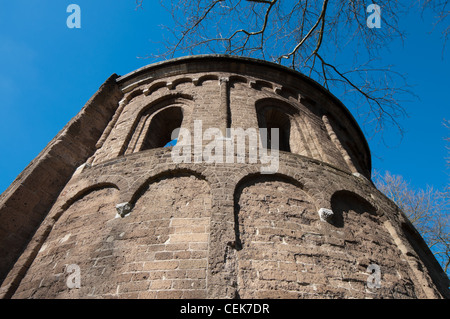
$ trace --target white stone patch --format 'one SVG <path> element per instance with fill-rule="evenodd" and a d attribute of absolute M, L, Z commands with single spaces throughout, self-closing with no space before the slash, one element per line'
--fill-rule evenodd
<path fill-rule="evenodd" d="M 45 244 L 40 248 L 39 253 L 45 251 L 46 247 L 47 249 L 47 244 Z"/>
<path fill-rule="evenodd" d="M 117 213 L 120 217 L 124 217 L 130 214 L 132 207 L 132 206 L 130 203 L 126 202 L 118 204 L 116 206 Z M 117 215 L 116 216 L 117 218 Z"/>
<path fill-rule="evenodd" d="M 59 244 L 61 244 L 65 242 L 70 238 L 71 234 L 68 234 L 65 236 L 61 239 L 60 238 Z"/>
<path fill-rule="evenodd" d="M 325 208 L 320 208 L 320 210 L 318 212 L 319 215 L 321 220 L 329 222 L 333 216 L 334 214 L 332 210 Z"/>

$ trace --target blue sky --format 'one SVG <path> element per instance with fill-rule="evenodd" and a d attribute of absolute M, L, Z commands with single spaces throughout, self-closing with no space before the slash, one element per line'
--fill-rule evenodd
<path fill-rule="evenodd" d="M 99 0 L 43 1 L 17 0 L 2 3 L 0 14 L 0 95 L 1 99 L 0 136 L 0 192 L 4 191 L 14 179 L 80 109 L 104 81 L 113 73 L 123 75 L 145 65 L 157 61 L 139 58 L 163 49 L 160 43 L 167 34 L 160 26 L 171 24 L 170 15 L 154 0 L 146 2 L 145 10 L 135 11 L 135 0 L 109 1 Z M 443 43 L 438 29 L 432 33 L 432 19 L 428 14 L 423 21 L 418 12 L 400 22 L 409 34 L 404 44 L 394 43 L 391 47 L 391 51 L 384 54 L 383 59 L 396 66 L 396 70 L 408 74 L 408 79 L 419 99 L 404 104 L 411 117 L 401 121 L 407 132 L 401 142 L 395 130 L 386 131 L 389 142 L 389 147 L 379 143 L 377 139 L 369 141 L 372 154 L 373 168 L 401 175 L 419 189 L 431 185 L 441 189 L 449 180 L 450 169 L 446 170 L 445 159 L 448 155 L 444 139 L 450 132 L 442 124 L 444 118 L 450 119 L 450 103 L 448 98 L 450 66 L 450 42 L 442 55 Z M 69 29 L 66 25 L 67 14 L 66 9 L 71 2 L 81 6 L 81 29 Z"/>

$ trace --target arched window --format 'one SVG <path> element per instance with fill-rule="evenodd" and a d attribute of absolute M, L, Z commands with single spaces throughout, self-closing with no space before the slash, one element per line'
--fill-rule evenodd
<path fill-rule="evenodd" d="M 283 151 L 290 152 L 290 147 L 289 143 L 290 135 L 290 120 L 288 116 L 284 113 L 274 108 L 271 108 L 266 110 L 264 115 L 266 128 L 267 128 L 267 148 L 272 148 L 273 142 L 273 138 L 271 130 L 273 128 L 277 128 L 279 133 L 279 139 L 278 143 L 279 147 L 279 150 Z"/>
<path fill-rule="evenodd" d="M 170 107 L 163 109 L 157 113 L 152 117 L 140 149 L 141 151 L 144 150 L 168 146 L 172 146 L 176 143 L 172 137 L 172 132 L 176 129 L 180 128 L 182 123 L 183 117 L 183 113 L 181 107 Z"/>
<path fill-rule="evenodd" d="M 192 96 L 184 94 L 169 94 L 156 99 L 151 103 L 146 105 L 142 105 L 139 113 L 134 115 L 134 121 L 124 142 L 120 151 L 120 155 L 126 155 L 145 150 L 169 146 L 173 146 L 176 142 L 177 138 L 176 134 L 172 139 L 172 134 L 175 129 L 182 127 L 185 116 L 189 116 L 192 108 Z"/>
<path fill-rule="evenodd" d="M 268 106 L 270 107 L 257 108 L 258 122 L 259 128 L 267 129 L 267 140 L 262 135 L 262 145 L 266 148 L 271 149 L 274 144 L 274 137 L 272 134 L 271 129 L 276 128 L 278 129 L 278 150 L 283 151 L 290 152 L 290 142 L 289 144 L 290 137 L 291 125 L 289 115 L 275 107 Z"/>

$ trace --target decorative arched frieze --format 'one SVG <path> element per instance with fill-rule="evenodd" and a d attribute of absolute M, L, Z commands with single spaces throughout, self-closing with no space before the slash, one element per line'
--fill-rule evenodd
<path fill-rule="evenodd" d="M 152 94 L 158 90 L 162 88 L 168 87 L 167 86 L 167 82 L 165 81 L 161 81 L 153 83 L 145 89 L 143 91 L 146 96 L 148 96 Z"/>
<path fill-rule="evenodd" d="M 196 86 L 200 86 L 203 85 L 204 82 L 211 81 L 217 81 L 219 80 L 219 76 L 215 74 L 209 74 L 201 76 L 196 80 Z"/>
<path fill-rule="evenodd" d="M 237 75 L 232 75 L 230 76 L 229 77 L 229 83 L 230 87 L 234 87 L 237 83 L 247 84 L 248 83 L 248 79 L 245 77 Z"/>

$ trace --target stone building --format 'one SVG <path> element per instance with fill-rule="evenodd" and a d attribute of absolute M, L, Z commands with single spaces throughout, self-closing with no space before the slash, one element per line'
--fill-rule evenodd
<path fill-rule="evenodd" d="M 376 189 L 371 181 L 371 158 L 368 145 L 357 123 L 342 103 L 316 82 L 288 68 L 258 60 L 217 55 L 180 58 L 147 66 L 123 76 L 112 75 L 79 112 L 29 165 L 0 197 L 0 295 L 4 298 L 449 298 L 448 279 L 419 234 L 395 205 Z M 177 145 L 166 147 L 167 143 L 178 137 Z M 268 139 L 261 139 L 262 133 L 266 128 Z M 243 141 L 236 132 L 245 133 Z"/>

